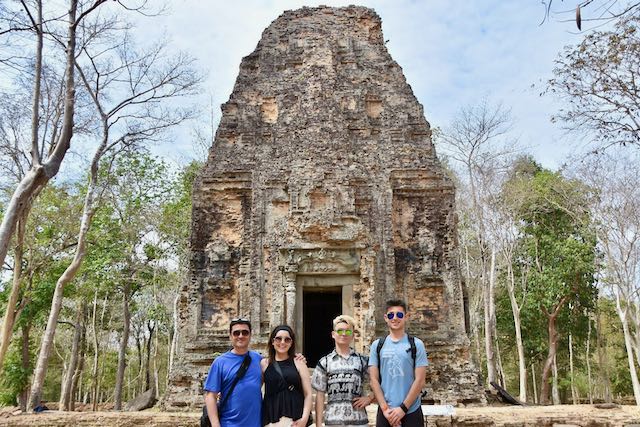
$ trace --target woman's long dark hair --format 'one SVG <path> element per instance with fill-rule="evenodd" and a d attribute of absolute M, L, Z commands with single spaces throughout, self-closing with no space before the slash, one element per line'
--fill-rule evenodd
<path fill-rule="evenodd" d="M 288 351 L 289 358 L 295 358 L 295 344 L 296 342 L 295 335 L 291 327 L 285 324 L 276 327 L 271 333 L 269 339 L 268 356 L 269 354 L 269 363 L 275 363 L 275 349 L 273 344 L 276 334 L 280 331 L 284 331 L 288 332 L 292 340 L 291 345 Z"/>

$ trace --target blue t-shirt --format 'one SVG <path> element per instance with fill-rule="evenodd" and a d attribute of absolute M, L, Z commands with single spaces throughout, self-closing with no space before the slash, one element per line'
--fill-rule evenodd
<path fill-rule="evenodd" d="M 219 416 L 222 427 L 261 427 L 261 397 L 262 374 L 260 363 L 262 357 L 258 352 L 250 351 L 251 363 L 244 377 L 240 379 L 232 393 L 225 403 Z M 229 351 L 214 359 L 203 388 L 207 391 L 221 393 L 218 397 L 219 402 L 229 389 L 246 355 L 239 355 Z"/>
<path fill-rule="evenodd" d="M 380 353 L 381 364 L 378 364 L 378 359 L 377 348 L 379 339 L 375 340 L 370 347 L 369 366 L 375 366 L 380 368 L 381 387 L 383 391 L 386 402 L 392 407 L 399 407 L 406 397 L 415 378 L 413 361 L 410 350 L 410 346 L 407 333 L 398 341 L 393 341 L 390 336 L 386 338 Z M 424 344 L 419 338 L 415 338 L 416 352 L 416 356 L 415 367 L 428 366 L 427 356 Z M 420 397 L 408 407 L 408 413 L 413 412 L 419 408 L 420 404 Z"/>

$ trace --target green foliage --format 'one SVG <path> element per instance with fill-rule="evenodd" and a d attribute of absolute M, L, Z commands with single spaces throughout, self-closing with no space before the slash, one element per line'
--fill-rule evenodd
<path fill-rule="evenodd" d="M 29 384 L 32 368 L 30 363 L 29 368 L 25 368 L 22 361 L 21 346 L 22 344 L 21 340 L 15 340 L 9 348 L 4 364 L 0 378 L 0 405 L 17 405 L 17 397 Z M 33 357 L 32 353 L 29 357 Z"/>
<path fill-rule="evenodd" d="M 523 199 L 518 211 L 522 226 L 522 237 L 519 243 L 519 263 L 528 268 L 527 279 L 528 304 L 551 312 L 566 298 L 571 309 L 560 323 L 570 330 L 580 322 L 576 320 L 593 309 L 597 294 L 594 277 L 597 265 L 596 242 L 588 209 L 588 189 L 578 181 L 565 179 L 558 173 L 543 170 L 536 173 L 531 180 L 526 178 L 520 183 L 528 186 L 528 196 Z"/>

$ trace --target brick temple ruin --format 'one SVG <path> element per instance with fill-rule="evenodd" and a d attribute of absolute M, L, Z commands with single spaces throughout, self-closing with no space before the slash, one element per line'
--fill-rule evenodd
<path fill-rule="evenodd" d="M 285 322 L 293 326 L 310 366 L 331 349 L 331 318 L 340 313 L 352 314 L 360 324 L 355 339 L 355 348 L 368 354 L 371 341 L 387 331 L 383 320 L 384 300 L 398 296 L 409 301 L 410 321 L 409 332 L 425 340 L 431 364 L 427 373 L 426 401 L 438 403 L 484 402 L 476 368 L 472 365 L 465 319 L 465 293 L 456 257 L 457 244 L 453 186 L 435 154 L 428 122 L 404 75 L 385 47 L 379 16 L 371 9 L 352 6 L 344 8 L 307 8 L 285 12 L 265 30 L 254 52 L 242 60 L 238 77 L 229 101 L 222 106 L 222 118 L 205 167 L 194 188 L 190 275 L 179 300 L 179 348 L 164 405 L 167 410 L 202 406 L 202 383 L 215 353 L 228 350 L 228 322 L 236 316 L 250 317 L 253 325 L 253 348 L 264 351 L 270 329 Z"/>

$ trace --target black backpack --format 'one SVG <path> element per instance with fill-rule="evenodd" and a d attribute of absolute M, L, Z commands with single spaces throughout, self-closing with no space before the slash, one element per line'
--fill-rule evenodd
<path fill-rule="evenodd" d="M 379 341 L 376 350 L 379 374 L 379 383 L 382 384 L 381 361 L 380 354 L 385 341 L 388 335 L 379 339 Z M 416 358 L 417 356 L 417 350 L 415 342 L 415 336 L 407 335 L 410 347 L 406 352 L 410 352 L 413 362 L 413 367 L 415 371 Z"/>
<path fill-rule="evenodd" d="M 229 391 L 223 396 L 222 400 L 218 404 L 218 414 L 220 415 L 224 406 L 224 405 L 232 393 L 239 380 L 243 378 L 246 373 L 251 362 L 250 352 L 248 352 L 244 358 L 242 363 L 237 372 L 233 381 L 230 386 Z M 203 407 L 203 413 L 200 420 L 200 427 L 211 427 L 210 418 L 209 420 L 206 404 Z"/>

